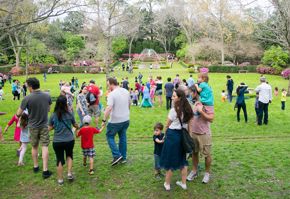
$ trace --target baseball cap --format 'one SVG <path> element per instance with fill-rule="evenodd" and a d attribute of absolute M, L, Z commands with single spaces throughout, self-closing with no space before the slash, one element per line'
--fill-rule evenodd
<path fill-rule="evenodd" d="M 90 124 L 92 119 L 91 116 L 87 115 L 85 117 L 84 115 L 83 122 L 85 124 Z"/>
<path fill-rule="evenodd" d="M 260 78 L 261 83 L 262 82 L 266 82 L 266 78 L 263 76 L 261 77 Z"/>

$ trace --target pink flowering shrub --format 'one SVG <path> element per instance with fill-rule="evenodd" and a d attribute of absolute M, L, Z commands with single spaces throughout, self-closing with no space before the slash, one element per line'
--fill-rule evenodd
<path fill-rule="evenodd" d="M 199 72 L 202 73 L 208 73 L 209 71 L 209 69 L 205 67 L 201 68 L 199 68 Z"/>
<path fill-rule="evenodd" d="M 21 67 L 16 67 L 16 66 L 12 68 L 10 72 L 13 76 L 15 76 L 23 74 L 23 70 L 24 71 Z"/>
<path fill-rule="evenodd" d="M 281 74 L 285 79 L 288 79 L 290 76 L 290 68 L 286 68 L 288 69 L 283 70 Z"/>
<path fill-rule="evenodd" d="M 259 65 L 256 70 L 257 70 L 258 73 L 263 74 L 277 74 L 277 72 L 275 68 L 262 65 Z"/>

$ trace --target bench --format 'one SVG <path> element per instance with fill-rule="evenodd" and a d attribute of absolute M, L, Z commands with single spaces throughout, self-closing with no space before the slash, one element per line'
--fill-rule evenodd
<path fill-rule="evenodd" d="M 242 73 L 248 73 L 248 70 L 240 70 L 237 72 Z"/>

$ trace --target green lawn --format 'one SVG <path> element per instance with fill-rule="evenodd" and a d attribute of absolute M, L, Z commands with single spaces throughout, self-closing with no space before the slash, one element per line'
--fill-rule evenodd
<path fill-rule="evenodd" d="M 155 122 L 159 121 L 165 122 L 167 114 L 164 103 L 162 108 L 142 109 L 138 107 L 131 107 L 131 124 L 128 131 L 128 164 L 110 167 L 111 155 L 105 137 L 105 132 L 95 137 L 97 155 L 95 161 L 96 174 L 90 177 L 87 173 L 88 168 L 82 168 L 82 154 L 79 140 L 77 140 L 74 151 L 74 169 L 76 180 L 71 185 L 66 181 L 64 187 L 59 187 L 56 182 L 55 155 L 50 145 L 50 156 L 49 167 L 55 174 L 50 178 L 44 181 L 40 174 L 33 174 L 30 150 L 25 157 L 26 167 L 16 167 L 17 158 L 16 154 L 17 144 L 13 140 L 13 127 L 4 135 L 5 141 L 0 144 L 0 198 L 116 198 L 247 198 L 289 198 L 290 192 L 290 121 L 290 105 L 286 103 L 286 109 L 283 113 L 280 109 L 280 97 L 275 98 L 269 108 L 269 122 L 268 126 L 257 127 L 255 123 L 254 98 L 246 101 L 249 115 L 249 123 L 236 122 L 236 113 L 233 108 L 235 103 L 221 103 L 221 91 L 225 88 L 226 74 L 210 74 L 210 84 L 214 90 L 216 118 L 212 125 L 213 145 L 212 181 L 206 185 L 201 183 L 204 167 L 203 161 L 200 166 L 201 174 L 194 182 L 188 183 L 188 190 L 184 191 L 174 185 L 180 174 L 175 172 L 172 182 L 172 191 L 166 193 L 163 188 L 163 181 L 154 179 L 153 162 L 153 152 L 152 129 Z M 50 90 L 51 95 L 56 97 L 59 93 L 58 84 L 59 80 L 70 80 L 73 76 L 78 77 L 80 84 L 93 78 L 98 85 L 105 87 L 105 75 L 79 74 L 55 74 L 47 76 L 47 82 L 43 82 L 42 75 L 37 75 L 41 80 L 41 88 Z M 116 71 L 111 75 L 120 78 L 128 76 L 131 85 L 139 71 L 144 75 L 143 80 L 147 80 L 149 74 L 154 76 L 161 75 L 165 83 L 167 77 L 174 78 L 177 73 L 183 78 L 187 79 L 189 75 L 186 69 L 176 64 L 171 70 L 135 70 L 133 75 L 120 71 Z M 4 128 L 8 121 L 16 111 L 20 102 L 11 100 L 12 96 L 9 84 L 5 88 L 6 100 L 0 102 L 0 111 L 7 112 L 6 116 L 1 116 L 0 125 Z M 244 82 L 254 89 L 259 83 L 259 74 L 231 74 L 236 84 Z M 279 76 L 269 76 L 266 77 L 272 87 L 287 88 L 288 82 Z M 24 81 L 24 77 L 19 77 L 19 80 Z M 106 102 L 102 98 L 103 105 Z M 195 80 L 198 75 L 194 74 Z"/>

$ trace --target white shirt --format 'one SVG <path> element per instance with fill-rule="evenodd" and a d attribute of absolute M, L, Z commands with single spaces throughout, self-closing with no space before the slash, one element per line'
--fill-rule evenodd
<path fill-rule="evenodd" d="M 169 120 L 172 121 L 171 125 L 168 127 L 171 129 L 181 129 L 181 125 L 179 119 L 177 117 L 177 113 L 173 107 L 169 112 L 168 117 Z M 187 128 L 187 124 L 184 124 L 183 122 L 183 127 L 186 128 Z"/>
<path fill-rule="evenodd" d="M 255 90 L 255 91 L 259 93 L 259 101 L 265 104 L 269 103 L 270 100 L 272 100 L 272 89 L 270 85 L 264 82 L 260 84 Z"/>
<path fill-rule="evenodd" d="M 1 88 L 0 92 L 0 96 L 3 96 L 4 92 Z"/>
<path fill-rule="evenodd" d="M 129 108 L 130 102 L 130 94 L 127 90 L 123 88 L 117 87 L 109 94 L 108 99 L 107 105 L 112 107 L 112 109 L 109 121 L 111 123 L 121 123 L 129 120 L 130 112 Z"/>

